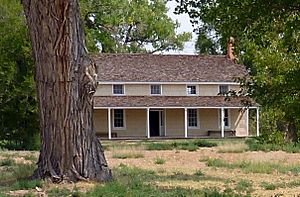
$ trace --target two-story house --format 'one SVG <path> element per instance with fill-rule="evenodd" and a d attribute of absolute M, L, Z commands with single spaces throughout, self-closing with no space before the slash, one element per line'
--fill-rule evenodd
<path fill-rule="evenodd" d="M 226 56 L 172 55 L 134 54 L 100 54 L 94 58 L 98 67 L 98 74 L 99 84 L 94 99 L 94 121 L 96 134 L 103 137 L 114 138 L 147 138 L 163 136 L 172 138 L 179 137 L 194 137 L 218 135 L 222 137 L 226 135 L 243 136 L 249 136 L 249 117 L 248 112 L 250 108 L 257 108 L 257 135 L 259 131 L 258 118 L 258 107 L 254 106 L 246 109 L 241 102 L 241 98 L 233 98 L 225 102 L 225 97 L 219 94 L 232 90 L 239 90 L 239 84 L 234 81 L 234 78 L 243 76 L 247 74 L 246 69 L 241 65 L 237 64 Z"/>

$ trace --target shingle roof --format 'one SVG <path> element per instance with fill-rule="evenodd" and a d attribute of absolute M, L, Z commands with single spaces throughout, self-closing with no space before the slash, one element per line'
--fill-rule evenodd
<path fill-rule="evenodd" d="M 94 98 L 94 107 L 153 107 L 245 107 L 242 103 L 243 98 L 239 98 L 235 97 L 230 99 L 229 101 L 225 100 L 225 96 L 98 96 Z"/>
<path fill-rule="evenodd" d="M 234 77 L 241 77 L 247 74 L 247 72 L 244 66 L 237 64 L 225 56 L 221 55 L 199 56 L 201 55 L 165 55 L 143 54 L 105 54 L 103 53 L 93 57 L 98 67 L 98 77 L 99 81 L 112 82 L 233 82 Z"/>

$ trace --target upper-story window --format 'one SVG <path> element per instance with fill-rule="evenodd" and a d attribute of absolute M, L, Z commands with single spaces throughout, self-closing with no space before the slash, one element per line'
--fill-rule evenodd
<path fill-rule="evenodd" d="M 196 95 L 196 86 L 194 85 L 187 85 L 187 90 L 186 88 L 187 92 L 187 95 Z"/>
<path fill-rule="evenodd" d="M 219 88 L 219 94 L 224 94 L 228 92 L 229 90 L 229 86 L 227 85 L 220 85 Z"/>
<path fill-rule="evenodd" d="M 151 85 L 150 88 L 150 94 L 153 95 L 161 95 L 161 85 Z"/>
<path fill-rule="evenodd" d="M 124 85 L 120 84 L 116 84 L 114 85 L 113 86 L 113 94 L 122 95 L 124 94 Z"/>

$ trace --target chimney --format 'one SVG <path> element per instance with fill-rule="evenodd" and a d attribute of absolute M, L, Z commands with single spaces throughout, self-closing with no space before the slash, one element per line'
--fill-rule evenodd
<path fill-rule="evenodd" d="M 227 57 L 231 60 L 236 60 L 236 57 L 234 55 L 234 39 L 235 38 L 231 37 L 228 39 L 227 46 Z"/>

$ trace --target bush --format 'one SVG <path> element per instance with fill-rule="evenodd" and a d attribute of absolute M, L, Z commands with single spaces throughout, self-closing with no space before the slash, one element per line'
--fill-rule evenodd
<path fill-rule="evenodd" d="M 278 151 L 280 150 L 291 153 L 299 153 L 300 151 L 300 143 L 288 143 L 284 141 L 284 136 L 282 132 L 275 132 L 269 135 L 265 134 L 258 137 L 250 138 L 245 141 L 245 143 L 248 145 L 248 149 L 251 151 L 266 151 L 264 152 L 273 151 Z"/>

